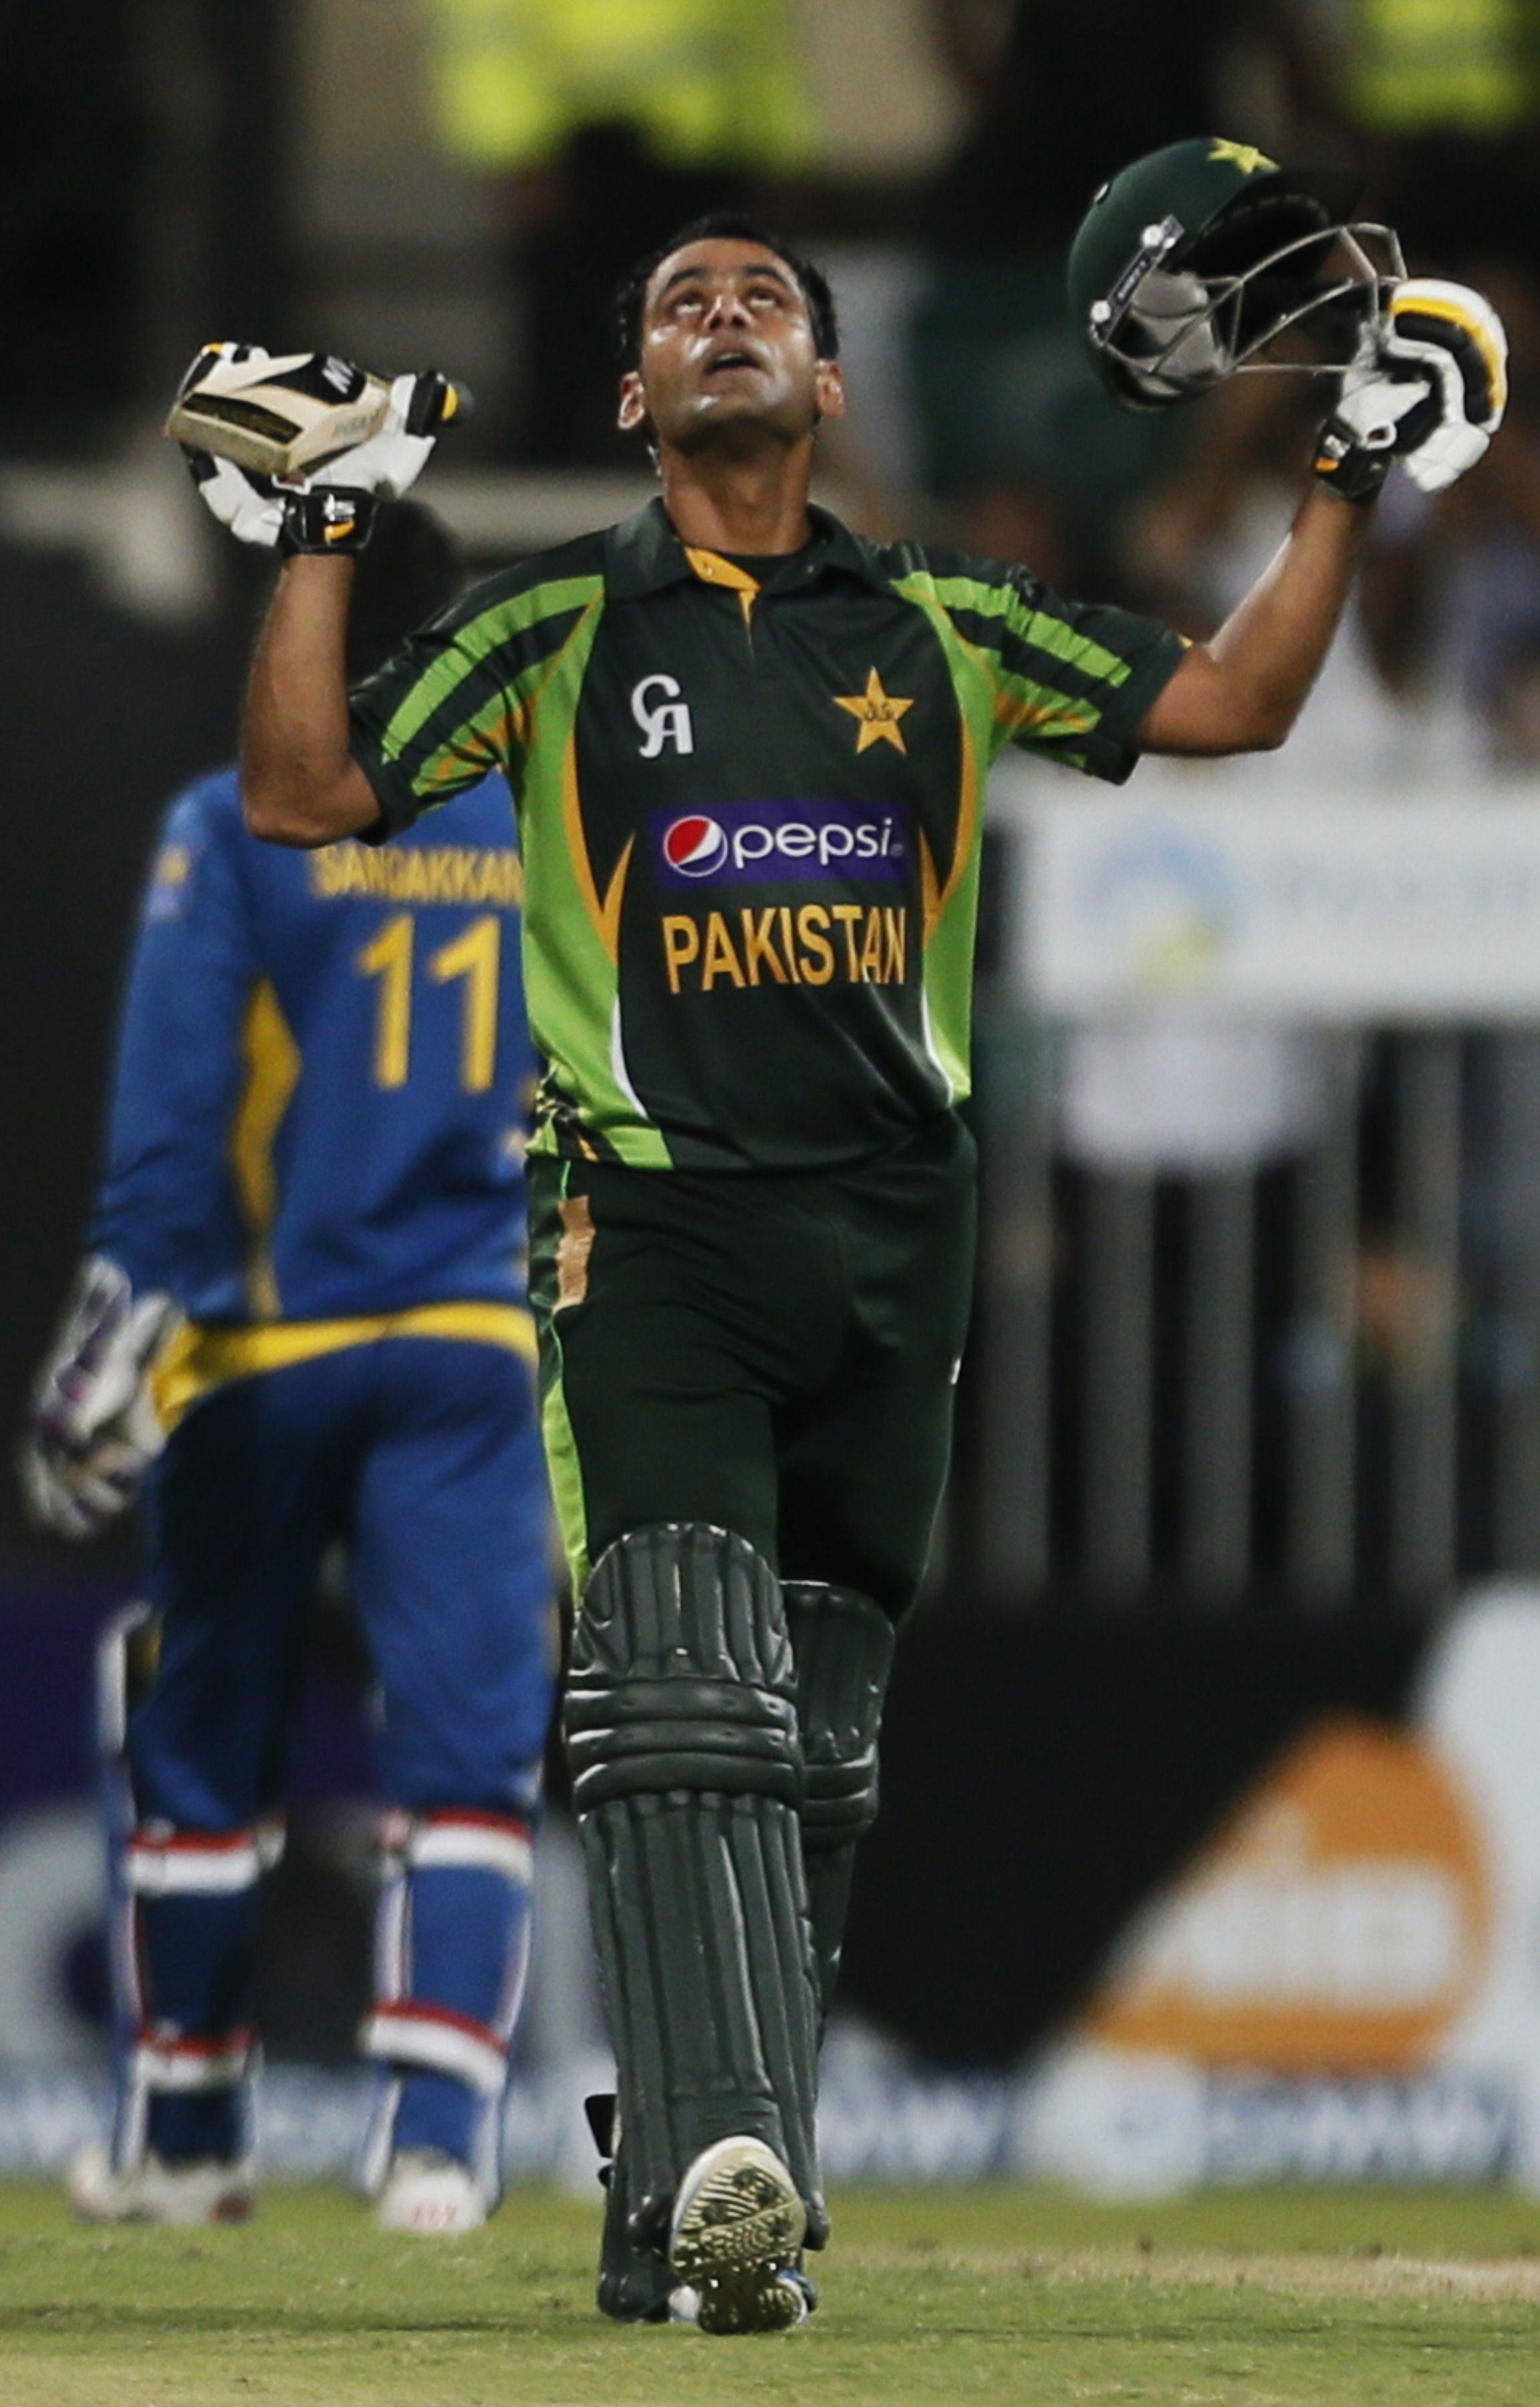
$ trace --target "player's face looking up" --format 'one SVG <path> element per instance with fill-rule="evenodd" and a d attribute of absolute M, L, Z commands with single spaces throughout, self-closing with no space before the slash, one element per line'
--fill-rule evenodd
<path fill-rule="evenodd" d="M 734 238 L 710 238 L 685 245 L 660 263 L 648 282 L 642 318 L 638 367 L 623 376 L 618 423 L 628 432 L 648 427 L 658 444 L 686 453 L 718 446 L 755 449 L 768 435 L 786 445 L 806 441 L 822 418 L 842 414 L 844 397 L 838 363 L 819 358 L 809 306 L 791 267 L 764 245 Z"/>

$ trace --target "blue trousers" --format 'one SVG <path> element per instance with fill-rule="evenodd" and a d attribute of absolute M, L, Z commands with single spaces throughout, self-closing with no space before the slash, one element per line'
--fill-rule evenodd
<path fill-rule="evenodd" d="M 501 2087 L 527 1938 L 530 1835 L 552 1700 L 555 1655 L 546 1492 L 528 1363 L 490 1343 L 403 1337 L 375 1341 L 231 1383 L 196 1403 L 171 1436 L 149 1488 L 150 1596 L 162 1624 L 158 1670 L 128 1722 L 125 1752 L 132 1802 L 125 1887 L 136 1925 L 130 1972 L 142 2137 L 167 2157 L 233 2153 L 250 2035 L 243 2021 L 265 1822 L 281 1801 L 287 1734 L 302 1661 L 304 1619 L 322 1553 L 340 1541 L 379 1686 L 378 1771 L 393 1816 L 376 2007 L 365 2044 L 391 2068 L 388 2145 L 440 2145 L 467 2159 L 486 2149 L 487 2105 Z"/>

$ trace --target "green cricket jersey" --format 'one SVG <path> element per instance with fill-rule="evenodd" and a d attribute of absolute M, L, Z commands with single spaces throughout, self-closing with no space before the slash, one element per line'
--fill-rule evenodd
<path fill-rule="evenodd" d="M 989 762 L 1012 740 L 1114 782 L 1132 769 L 1131 734 L 1180 659 L 1178 636 L 1120 608 L 1063 604 L 1024 570 L 908 545 L 872 546 L 814 510 L 815 541 L 763 574 L 682 544 L 657 501 L 633 518 L 480 583 L 353 695 L 354 747 L 391 833 L 498 767 L 516 794 L 525 866 L 524 969 L 530 1028 L 547 1063 L 535 1149 L 666 1168 L 819 1168 L 879 1153 L 968 1091 L 971 976 L 983 786 Z"/>

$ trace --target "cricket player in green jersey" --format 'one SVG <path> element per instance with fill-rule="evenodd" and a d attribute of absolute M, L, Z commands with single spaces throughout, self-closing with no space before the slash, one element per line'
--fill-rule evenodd
<path fill-rule="evenodd" d="M 1213 640 L 1196 645 L 1125 610 L 1062 602 L 1023 567 L 856 538 L 808 500 L 818 427 L 844 407 L 832 300 L 818 271 L 743 221 L 709 221 L 643 263 L 626 294 L 619 420 L 652 447 L 662 491 L 638 516 L 481 583 L 349 698 L 342 668 L 350 565 L 380 489 L 415 472 L 399 428 L 288 490 L 203 464 L 205 497 L 248 536 L 257 515 L 288 554 L 253 668 L 245 728 L 245 806 L 255 832 L 290 845 L 383 839 L 496 767 L 516 793 L 525 865 L 528 1014 L 547 1068 L 532 1156 L 532 1290 L 542 1328 L 545 1436 L 578 1603 L 565 1724 L 619 2085 L 599 2303 L 619 2318 L 691 2312 L 708 2331 L 776 2329 L 808 2313 L 801 2253 L 828 2236 L 814 2140 L 817 2046 L 837 1969 L 855 1844 L 875 1812 L 878 1725 L 896 1628 L 917 1589 L 942 1478 L 972 1272 L 973 1152 L 955 1108 L 968 1090 L 969 1000 L 984 776 L 1011 741 L 1116 783 L 1144 751 L 1215 755 L 1279 745 L 1304 703 L 1340 614 L 1365 525 L 1363 508 L 1317 482 L 1276 563 Z"/>

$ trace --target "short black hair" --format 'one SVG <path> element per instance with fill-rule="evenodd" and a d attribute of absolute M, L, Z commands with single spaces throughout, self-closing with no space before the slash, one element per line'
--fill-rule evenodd
<path fill-rule="evenodd" d="M 346 637 L 346 673 L 349 685 L 359 684 L 380 668 L 413 633 L 454 600 L 465 582 L 464 563 L 457 543 L 438 519 L 419 502 L 402 499 L 380 508 L 369 543 L 357 561 Z"/>
<path fill-rule="evenodd" d="M 722 239 L 754 243 L 769 250 L 790 268 L 807 304 L 817 356 L 829 361 L 839 357 L 839 335 L 836 306 L 828 280 L 818 265 L 797 251 L 783 238 L 744 214 L 725 210 L 708 214 L 687 223 L 636 262 L 615 290 L 613 306 L 617 355 L 623 371 L 636 370 L 640 363 L 641 334 L 646 290 L 655 272 L 673 252 L 694 242 Z"/>

